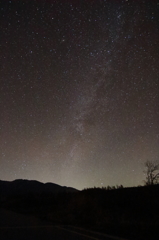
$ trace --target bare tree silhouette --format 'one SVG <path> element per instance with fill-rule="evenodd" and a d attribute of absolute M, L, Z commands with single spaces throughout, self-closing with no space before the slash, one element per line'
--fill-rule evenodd
<path fill-rule="evenodd" d="M 159 165 L 158 163 L 147 160 L 145 163 L 145 166 L 146 170 L 144 172 L 146 175 L 145 185 L 153 185 L 158 183 L 159 181 Z"/>

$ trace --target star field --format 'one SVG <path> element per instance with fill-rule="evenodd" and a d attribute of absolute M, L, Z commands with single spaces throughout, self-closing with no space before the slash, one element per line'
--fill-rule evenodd
<path fill-rule="evenodd" d="M 109 0 L 53 1 L 49 0 L 41 1 L 36 0 L 28 1 L 2 1 L 0 5 L 0 107 L 1 111 L 0 126 L 0 179 L 9 181 L 20 178 L 25 179 L 34 179 L 44 182 L 52 182 L 81 189 L 86 187 L 114 185 L 135 186 L 143 183 L 145 177 L 143 172 L 145 160 L 159 160 L 159 49 L 158 45 L 159 33 L 159 4 L 157 0 L 147 1 L 123 0 L 119 1 Z"/>

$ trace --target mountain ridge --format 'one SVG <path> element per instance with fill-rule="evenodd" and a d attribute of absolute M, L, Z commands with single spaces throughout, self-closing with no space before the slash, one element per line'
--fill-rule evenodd
<path fill-rule="evenodd" d="M 17 194 L 23 194 L 36 193 L 40 194 L 47 193 L 58 193 L 75 192 L 80 191 L 74 188 L 65 186 L 61 186 L 57 184 L 49 182 L 45 183 L 40 182 L 36 180 L 18 179 L 16 179 L 12 181 L 6 181 L 0 180 L 0 195 L 4 197 L 5 196 Z"/>

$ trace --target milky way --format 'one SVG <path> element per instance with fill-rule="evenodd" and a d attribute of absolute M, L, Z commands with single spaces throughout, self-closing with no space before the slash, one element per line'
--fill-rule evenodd
<path fill-rule="evenodd" d="M 158 46 L 159 32 L 159 1 L 112 0 L 72 1 L 52 1 L 12 1 L 1 1 L 0 6 L 0 107 L 1 111 L 0 126 L 0 146 L 1 150 L 0 165 L 0 178 L 9 181 L 20 178 L 25 179 L 34 179 L 44 182 L 52 182 L 81 189 L 87 187 L 114 185 L 134 186 L 143 184 L 145 177 L 143 173 L 144 163 L 148 160 L 159 160 L 159 50 Z"/>

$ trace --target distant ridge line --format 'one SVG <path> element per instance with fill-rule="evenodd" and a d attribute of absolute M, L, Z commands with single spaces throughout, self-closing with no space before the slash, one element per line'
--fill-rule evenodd
<path fill-rule="evenodd" d="M 57 184 L 49 182 L 47 183 L 43 183 L 36 180 L 18 179 L 11 181 L 6 181 L 0 180 L 0 194 L 1 196 L 17 194 L 21 194 L 36 193 L 43 194 L 43 193 L 47 194 L 52 193 L 50 194 L 57 193 L 62 193 L 75 192 L 80 191 L 76 189 L 71 187 L 61 186 Z"/>

